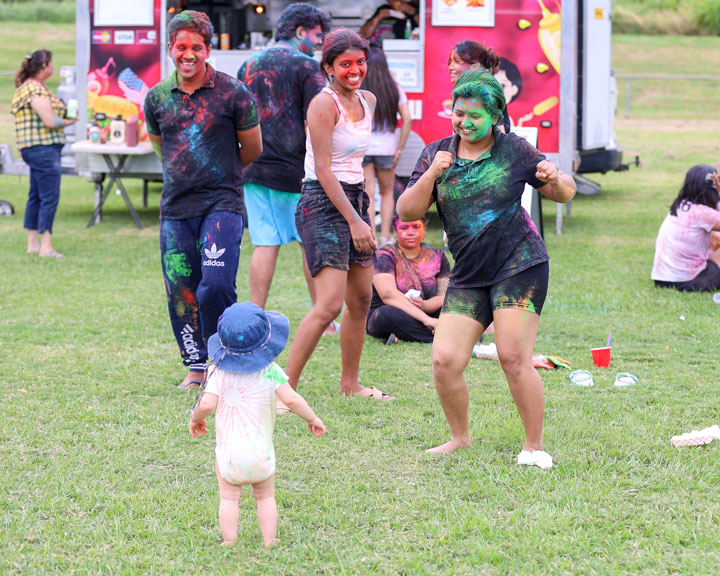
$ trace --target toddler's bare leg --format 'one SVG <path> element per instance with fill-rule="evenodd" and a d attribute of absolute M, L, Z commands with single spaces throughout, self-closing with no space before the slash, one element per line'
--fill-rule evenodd
<path fill-rule="evenodd" d="M 277 542 L 276 536 L 277 532 L 277 507 L 275 499 L 274 484 L 274 474 L 267 479 L 252 485 L 253 495 L 257 503 L 257 513 L 259 523 L 265 546 L 271 546 Z"/>
<path fill-rule="evenodd" d="M 216 472 L 219 488 L 220 499 L 219 510 L 219 521 L 224 545 L 230 545 L 234 544 L 237 538 L 238 529 L 239 507 L 239 500 L 241 492 L 241 486 L 229 483 L 221 477 L 218 467 L 216 462 Z"/>

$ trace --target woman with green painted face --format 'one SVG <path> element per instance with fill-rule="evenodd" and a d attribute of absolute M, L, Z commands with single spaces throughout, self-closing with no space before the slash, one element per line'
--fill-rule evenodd
<path fill-rule="evenodd" d="M 433 342 L 432 359 L 434 381 L 451 433 L 450 441 L 430 449 L 429 452 L 451 452 L 470 445 L 468 418 L 469 393 L 463 375 L 474 345 L 494 320 L 499 359 L 525 430 L 525 438 L 516 462 L 546 468 L 552 467 L 552 457 L 543 450 L 544 391 L 539 375 L 532 365 L 532 354 L 542 307 L 547 291 L 549 258 L 543 241 L 530 217 L 520 204 L 526 182 L 548 199 L 564 204 L 575 196 L 576 186 L 571 176 L 563 173 L 531 144 L 514 134 L 505 134 L 497 130 L 506 108 L 503 88 L 491 74 L 471 69 L 458 79 L 453 90 L 453 136 L 429 144 L 422 153 L 407 188 L 396 204 L 401 220 L 412 221 L 422 217 L 434 201 L 447 235 L 450 250 L 455 260 Z"/>

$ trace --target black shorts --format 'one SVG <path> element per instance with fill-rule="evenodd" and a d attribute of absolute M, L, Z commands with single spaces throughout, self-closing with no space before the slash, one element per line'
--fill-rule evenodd
<path fill-rule="evenodd" d="M 675 288 L 680 291 L 715 291 L 720 290 L 720 268 L 713 260 L 708 260 L 705 269 L 699 273 L 696 277 L 691 280 L 682 282 L 666 282 L 655 279 L 655 286 L 660 287 Z"/>
<path fill-rule="evenodd" d="M 347 271 L 350 265 L 372 266 L 374 262 L 374 253 L 362 253 L 355 249 L 348 223 L 331 201 L 318 181 L 310 180 L 303 183 L 301 197 L 297 207 L 295 218 L 297 228 L 307 260 L 309 271 L 313 277 L 323 268 L 327 266 L 337 269 Z M 349 201 L 358 214 L 370 227 L 370 221 L 368 213 L 369 199 L 365 192 L 363 183 L 351 184 L 340 182 Z"/>
<path fill-rule="evenodd" d="M 490 286 L 471 288 L 448 287 L 442 309 L 442 313 L 460 314 L 474 319 L 487 328 L 493 320 L 493 310 L 508 308 L 524 310 L 540 315 L 547 293 L 549 274 L 549 266 L 548 261 L 531 267 Z"/>

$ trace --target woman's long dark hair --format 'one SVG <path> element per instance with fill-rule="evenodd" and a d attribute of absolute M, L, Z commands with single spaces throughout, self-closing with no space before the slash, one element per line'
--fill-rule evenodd
<path fill-rule="evenodd" d="M 39 49 L 26 56 L 23 61 L 19 70 L 15 76 L 14 82 L 15 87 L 19 87 L 28 79 L 36 75 L 45 66 L 50 63 L 53 54 L 49 51 L 44 49 Z"/>
<path fill-rule="evenodd" d="M 497 73 L 500 66 L 500 62 L 499 58 L 491 48 L 487 48 L 483 45 L 477 42 L 468 40 L 460 42 L 454 46 L 453 50 L 456 56 L 464 62 L 468 64 L 479 64 L 488 70 L 493 74 Z"/>
<path fill-rule="evenodd" d="M 683 210 L 688 210 L 691 204 L 704 205 L 716 209 L 720 198 L 718 192 L 712 179 L 708 180 L 708 175 L 718 173 L 714 167 L 707 165 L 696 165 L 689 169 L 686 175 L 684 183 L 677 197 L 670 208 L 670 215 L 677 216 L 678 209 Z"/>
<path fill-rule="evenodd" d="M 399 92 L 395 81 L 390 73 L 385 55 L 381 47 L 374 45 L 369 50 L 367 73 L 361 87 L 373 93 L 378 98 L 373 118 L 374 130 L 382 132 L 394 131 L 397 121 Z"/>

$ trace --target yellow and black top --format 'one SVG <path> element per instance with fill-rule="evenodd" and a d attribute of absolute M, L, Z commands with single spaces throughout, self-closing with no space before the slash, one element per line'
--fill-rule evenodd
<path fill-rule="evenodd" d="M 18 149 L 26 148 L 37 145 L 65 144 L 64 127 L 54 128 L 48 128 L 31 106 L 31 99 L 36 98 L 45 98 L 50 99 L 53 113 L 60 118 L 65 118 L 66 105 L 58 98 L 43 84 L 32 80 L 24 83 L 15 91 L 11 106 L 11 112 L 15 117 L 15 130 L 16 142 Z"/>

